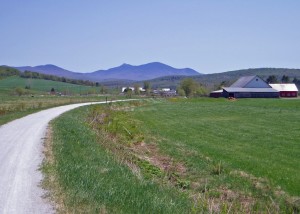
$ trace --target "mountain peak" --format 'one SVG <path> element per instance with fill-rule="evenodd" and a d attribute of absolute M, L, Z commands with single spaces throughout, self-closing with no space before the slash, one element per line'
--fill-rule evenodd
<path fill-rule="evenodd" d="M 132 65 L 125 63 L 123 63 L 123 64 L 118 67 L 132 67 Z"/>
<path fill-rule="evenodd" d="M 41 67 L 46 68 L 55 68 L 55 69 L 59 68 L 62 69 L 60 67 L 52 64 L 44 64 L 46 65 L 35 66 L 38 67 L 43 68 Z"/>
<path fill-rule="evenodd" d="M 160 62 L 151 62 L 144 65 L 166 65 Z"/>
<path fill-rule="evenodd" d="M 58 66 L 51 64 L 46 64 L 42 66 L 54 67 L 58 67 Z"/>

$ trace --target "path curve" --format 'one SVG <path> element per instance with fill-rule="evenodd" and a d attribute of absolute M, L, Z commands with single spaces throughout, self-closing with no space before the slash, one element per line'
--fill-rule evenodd
<path fill-rule="evenodd" d="M 45 191 L 39 186 L 42 179 L 42 173 L 38 170 L 43 160 L 43 139 L 46 133 L 48 123 L 56 117 L 63 113 L 81 106 L 96 104 L 101 104 L 106 102 L 94 102 L 88 103 L 74 104 L 52 108 L 38 112 L 10 122 L 0 127 L 0 214 L 29 214 L 36 213 L 40 214 L 47 213 L 55 213 L 52 207 L 43 197 Z M 128 100 L 118 100 L 112 102 L 126 101 L 130 101 Z"/>

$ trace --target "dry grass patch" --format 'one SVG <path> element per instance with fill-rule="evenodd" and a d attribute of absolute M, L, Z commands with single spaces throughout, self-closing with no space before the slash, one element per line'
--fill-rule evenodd
<path fill-rule="evenodd" d="M 161 154 L 159 150 L 157 145 L 153 143 L 146 143 L 142 142 L 132 146 L 132 150 L 137 154 L 138 154 L 140 158 L 148 161 L 155 166 L 159 167 L 162 171 L 169 172 L 173 172 L 177 173 L 182 176 L 184 176 L 187 170 L 186 166 L 182 163 L 175 162 L 172 158 L 166 155 Z"/>
<path fill-rule="evenodd" d="M 101 140 L 101 144 L 105 146 L 108 150 L 112 152 L 117 159 L 128 166 L 135 175 L 139 178 L 153 179 L 163 183 L 168 183 L 181 189 L 185 189 L 189 187 L 190 182 L 185 179 L 187 169 L 185 165 L 175 160 L 169 156 L 161 153 L 156 143 L 154 143 L 154 139 L 147 139 L 152 143 L 145 143 L 145 135 L 139 130 L 139 121 L 132 120 L 126 113 L 133 110 L 134 107 L 144 105 L 139 103 L 131 103 L 130 106 L 122 106 L 118 105 L 116 106 L 96 107 L 92 109 L 87 120 L 87 122 L 95 131 Z"/>

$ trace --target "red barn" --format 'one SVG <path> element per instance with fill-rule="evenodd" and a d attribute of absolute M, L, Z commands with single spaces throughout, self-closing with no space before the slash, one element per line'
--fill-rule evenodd
<path fill-rule="evenodd" d="M 280 97 L 297 97 L 298 95 L 298 89 L 296 85 L 291 83 L 287 84 L 270 84 L 271 87 L 276 90 L 279 91 Z"/>

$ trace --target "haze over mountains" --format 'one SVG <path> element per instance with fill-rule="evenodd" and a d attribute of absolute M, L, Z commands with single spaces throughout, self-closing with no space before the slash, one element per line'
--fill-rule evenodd
<path fill-rule="evenodd" d="M 94 72 L 88 73 L 80 73 L 67 70 L 54 65 L 41 65 L 32 67 L 30 66 L 14 67 L 23 72 L 27 70 L 44 74 L 53 75 L 67 78 L 72 79 L 78 79 L 94 81 L 94 82 L 98 81 L 125 80 L 139 81 L 152 79 L 165 76 L 189 76 L 202 75 L 194 70 L 189 68 L 177 69 L 162 63 L 156 62 L 135 66 L 128 64 L 123 64 L 120 66 L 112 68 L 105 70 L 99 70 Z"/>
<path fill-rule="evenodd" d="M 107 87 L 126 86 L 131 86 L 135 83 L 142 85 L 144 80 L 149 81 L 153 88 L 160 88 L 162 87 L 176 89 L 176 88 L 184 78 L 189 77 L 202 84 L 210 90 L 214 90 L 216 86 L 221 84 L 228 86 L 240 77 L 242 76 L 257 75 L 266 80 L 271 75 L 275 75 L 280 82 L 283 75 L 289 76 L 291 82 L 295 78 L 300 79 L 300 69 L 278 68 L 258 68 L 246 69 L 210 74 L 201 74 L 192 69 L 187 68 L 181 69 L 177 69 L 167 65 L 157 62 L 136 66 L 127 64 L 124 64 L 120 66 L 105 70 L 100 70 L 89 73 L 85 73 L 73 72 L 54 65 L 44 65 L 32 67 L 28 66 L 18 67 L 14 67 L 21 71 L 25 71 L 26 70 L 54 76 L 64 77 L 68 79 L 87 80 L 94 82 L 98 82 Z"/>

